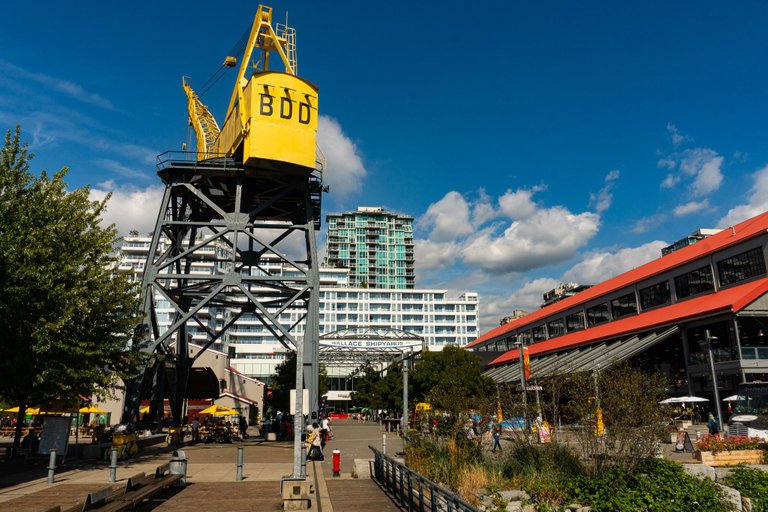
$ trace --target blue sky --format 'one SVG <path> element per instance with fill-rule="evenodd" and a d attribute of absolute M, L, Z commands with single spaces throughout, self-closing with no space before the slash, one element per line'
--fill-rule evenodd
<path fill-rule="evenodd" d="M 277 20 L 286 12 L 298 33 L 299 74 L 319 86 L 321 120 L 319 138 L 328 161 L 325 213 L 354 209 L 357 205 L 382 206 L 416 217 L 417 281 L 420 286 L 480 292 L 483 331 L 516 308 L 535 309 L 543 292 L 566 280 L 592 284 L 657 257 L 661 247 L 699 228 L 727 226 L 768 209 L 767 46 L 768 6 L 761 2 L 405 2 L 282 2 L 272 2 Z M 256 2 L 62 2 L 40 1 L 4 5 L 0 47 L 0 129 L 21 125 L 35 155 L 34 170 L 70 167 L 71 186 L 92 185 L 95 198 L 113 190 L 108 219 L 122 229 L 149 230 L 159 205 L 159 181 L 154 172 L 155 154 L 179 148 L 189 137 L 181 75 L 192 76 L 192 86 L 203 84 L 252 24 Z M 230 73 L 202 98 L 221 120 L 234 82 Z"/>

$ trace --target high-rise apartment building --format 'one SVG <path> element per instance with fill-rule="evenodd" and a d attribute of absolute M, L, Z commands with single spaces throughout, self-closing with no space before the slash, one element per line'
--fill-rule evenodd
<path fill-rule="evenodd" d="M 473 292 L 467 292 L 451 298 L 446 290 L 430 289 L 365 288 L 352 286 L 349 269 L 344 268 L 320 267 L 319 319 L 321 335 L 344 329 L 369 328 L 390 328 L 403 330 L 421 336 L 428 350 L 440 350 L 447 345 L 464 346 L 477 337 L 479 327 L 478 294 Z M 242 314 L 212 347 L 225 353 L 232 353 L 231 364 L 236 370 L 248 376 L 269 382 L 276 366 L 284 361 L 288 351 L 264 325 L 254 313 Z M 152 238 L 134 233 L 124 239 L 120 252 L 119 271 L 132 274 L 132 281 L 140 282 Z M 190 268 L 191 278 L 230 271 L 222 266 L 231 248 L 223 242 L 211 248 L 209 254 Z M 162 333 L 174 323 L 176 312 L 168 299 L 158 293 L 155 299 L 159 329 Z M 201 309 L 201 314 L 210 330 L 220 329 L 232 319 L 232 312 L 223 307 Z M 295 325 L 294 335 L 302 340 L 304 332 L 304 311 L 289 308 L 279 313 L 278 321 L 285 326 Z M 278 261 L 265 258 L 260 266 L 271 275 L 290 276 L 297 270 Z M 209 337 L 205 329 L 191 321 L 187 329 L 193 343 L 204 345 Z M 168 240 L 161 240 L 157 251 L 162 252 L 167 248 Z M 334 374 L 329 367 L 329 376 Z"/>
<path fill-rule="evenodd" d="M 379 207 L 358 207 L 356 211 L 327 215 L 328 231 L 326 265 L 349 269 L 350 285 L 354 287 L 390 289 L 413 289 L 415 284 L 414 261 L 413 217 L 389 212 Z"/>

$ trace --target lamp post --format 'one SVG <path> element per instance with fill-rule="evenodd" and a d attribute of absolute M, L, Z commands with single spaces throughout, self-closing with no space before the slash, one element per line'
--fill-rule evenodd
<path fill-rule="evenodd" d="M 409 371 L 408 366 L 408 361 L 410 360 L 404 358 L 402 372 L 403 370 L 403 422 L 402 426 L 403 432 L 403 439 L 404 443 L 407 443 L 408 437 L 408 412 L 409 408 L 408 403 L 408 375 Z"/>
<path fill-rule="evenodd" d="M 710 335 L 708 328 L 705 332 L 705 336 L 704 340 L 700 340 L 699 343 L 703 351 L 707 352 L 708 361 L 711 373 L 717 417 L 718 429 L 721 432 L 723 427 L 722 417 L 717 380 L 711 346 L 712 340 L 716 340 L 717 338 Z"/>
<path fill-rule="evenodd" d="M 521 338 L 519 342 L 519 347 L 520 375 L 523 399 L 524 413 L 524 431 L 526 434 L 529 432 L 528 427 L 528 420 L 527 397 L 527 390 L 525 373 L 524 356 L 524 344 Z"/>

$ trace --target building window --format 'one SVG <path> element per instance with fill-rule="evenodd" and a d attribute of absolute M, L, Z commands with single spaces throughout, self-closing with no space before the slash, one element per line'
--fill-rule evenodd
<path fill-rule="evenodd" d="M 549 337 L 551 338 L 563 335 L 565 334 L 565 323 L 563 318 L 559 318 L 552 321 L 551 320 L 548 324 Z"/>
<path fill-rule="evenodd" d="M 567 332 L 571 332 L 579 330 L 584 328 L 584 317 L 583 312 L 579 311 L 579 312 L 573 314 L 566 317 L 566 326 Z"/>
<path fill-rule="evenodd" d="M 707 265 L 675 278 L 675 285 L 677 297 L 679 299 L 702 293 L 714 291 L 714 284 L 712 272 L 710 266 Z"/>
<path fill-rule="evenodd" d="M 611 306 L 613 314 L 613 318 L 617 319 L 628 315 L 637 314 L 637 305 L 635 293 L 630 293 L 612 300 L 611 301 Z"/>
<path fill-rule="evenodd" d="M 762 275 L 766 273 L 766 267 L 763 253 L 761 248 L 757 248 L 721 261 L 717 263 L 720 282 L 721 286 L 725 286 L 757 276 Z"/>
<path fill-rule="evenodd" d="M 607 303 L 603 303 L 587 309 L 586 311 L 587 315 L 587 325 L 591 327 L 592 326 L 600 324 L 606 322 L 610 320 L 608 305 Z"/>
<path fill-rule="evenodd" d="M 546 330 L 544 325 L 540 325 L 533 328 L 532 333 L 533 341 L 534 343 L 546 340 Z"/>
<path fill-rule="evenodd" d="M 671 295 L 669 283 L 667 280 L 645 288 L 644 288 L 639 291 L 641 309 L 644 310 L 659 306 L 665 305 L 671 303 Z"/>

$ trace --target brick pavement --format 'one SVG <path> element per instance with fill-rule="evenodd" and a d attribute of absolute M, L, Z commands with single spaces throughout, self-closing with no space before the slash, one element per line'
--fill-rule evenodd
<path fill-rule="evenodd" d="M 188 460 L 187 473 L 188 486 L 182 490 L 171 490 L 138 510 L 176 511 L 199 510 L 203 498 L 208 506 L 214 498 L 222 500 L 215 508 L 229 512 L 277 510 L 282 502 L 279 487 L 280 478 L 291 474 L 293 467 L 293 442 L 273 442 L 251 439 L 240 443 L 220 445 L 214 444 L 191 444 L 183 447 Z M 315 485 L 317 497 L 316 504 L 324 512 L 333 512 L 335 499 L 342 510 L 362 500 L 383 504 L 376 510 L 397 510 L 384 493 L 374 485 L 358 484 L 356 494 L 329 490 L 325 480 L 341 481 L 353 478 L 354 459 L 371 459 L 369 444 L 381 450 L 384 434 L 377 423 L 358 423 L 351 420 L 337 420 L 333 425 L 334 437 L 326 447 L 325 462 L 309 463 L 307 467 L 308 480 Z M 0 510 L 24 512 L 40 510 L 45 504 L 51 506 L 71 501 L 73 495 L 82 492 L 83 499 L 88 492 L 108 485 L 109 466 L 102 462 L 71 461 L 57 473 L 55 484 L 47 484 L 44 468 L 38 465 L 27 472 L 0 472 Z M 170 449 L 149 452 L 135 459 L 119 463 L 116 484 L 123 485 L 127 478 L 139 472 L 152 472 L 170 459 Z M 394 433 L 386 433 L 387 453 L 392 454 L 402 451 L 402 440 Z M 237 447 L 244 448 L 244 482 L 235 482 Z M 335 448 L 341 451 L 341 478 L 331 477 L 332 452 Z M 331 484 L 337 490 L 346 487 Z"/>

